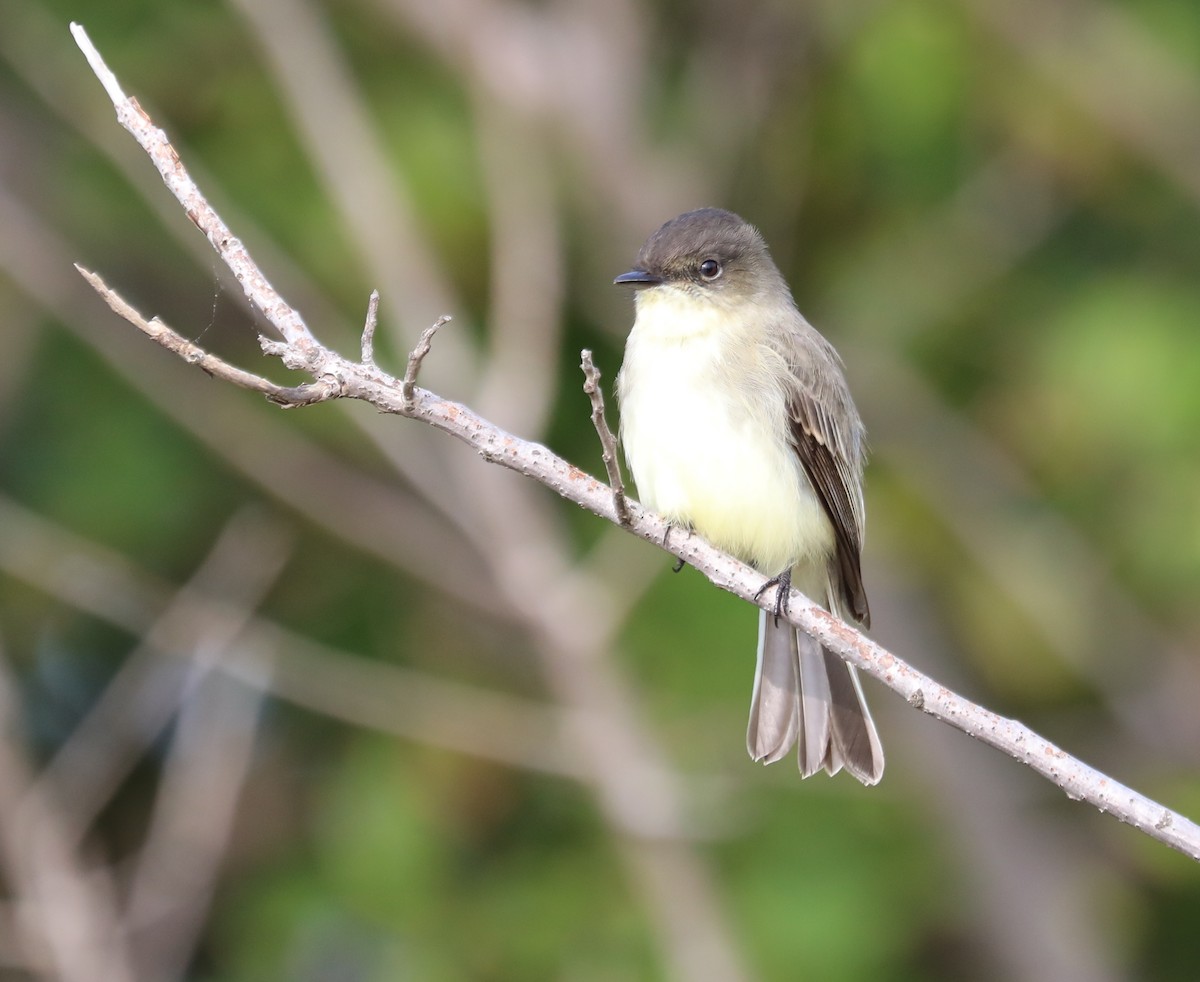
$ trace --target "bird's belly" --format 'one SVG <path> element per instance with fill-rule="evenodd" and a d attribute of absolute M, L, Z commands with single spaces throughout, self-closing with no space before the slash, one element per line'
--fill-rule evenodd
<path fill-rule="evenodd" d="M 637 371 L 622 390 L 622 430 L 627 459 L 643 503 L 673 521 L 690 525 L 712 543 L 767 572 L 776 573 L 805 560 L 824 560 L 834 549 L 833 530 L 787 439 L 782 397 L 777 407 L 769 399 L 753 400 L 720 375 L 722 367 L 704 338 L 665 344 L 638 353 Z"/>

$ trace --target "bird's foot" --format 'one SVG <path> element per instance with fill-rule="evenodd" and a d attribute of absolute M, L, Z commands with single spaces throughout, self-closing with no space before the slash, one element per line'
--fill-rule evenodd
<path fill-rule="evenodd" d="M 676 527 L 672 524 L 668 523 L 663 534 L 662 542 L 663 548 L 669 548 L 669 541 L 671 533 Z M 672 572 L 677 573 L 681 571 L 686 564 L 684 559 L 677 557 L 676 563 L 672 566 Z"/>
<path fill-rule="evenodd" d="M 754 596 L 757 601 L 765 591 L 772 587 L 776 587 L 776 594 L 773 612 L 776 626 L 778 625 L 779 617 L 787 615 L 791 585 L 791 568 L 785 570 L 780 574 L 767 580 Z"/>

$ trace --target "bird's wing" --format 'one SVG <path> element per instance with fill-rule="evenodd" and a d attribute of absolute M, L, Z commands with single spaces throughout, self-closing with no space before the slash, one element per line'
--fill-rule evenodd
<path fill-rule="evenodd" d="M 789 393 L 788 408 L 791 441 L 807 476 L 833 526 L 836 544 L 836 564 L 841 597 L 847 611 L 865 626 L 869 626 L 869 607 L 862 579 L 860 560 L 863 539 L 864 511 L 861 489 L 862 432 L 856 412 L 840 375 L 833 383 L 818 388 L 811 371 L 794 373 L 795 384 Z M 830 357 L 837 358 L 831 347 L 823 346 Z"/>

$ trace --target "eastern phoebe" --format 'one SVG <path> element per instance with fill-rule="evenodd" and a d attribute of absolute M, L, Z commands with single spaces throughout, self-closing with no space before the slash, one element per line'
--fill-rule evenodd
<path fill-rule="evenodd" d="M 705 208 L 676 217 L 650 236 L 638 254 L 635 267 L 613 281 L 635 287 L 636 315 L 617 382 L 624 452 L 643 503 L 672 522 L 694 529 L 710 542 L 774 578 L 782 600 L 791 584 L 841 618 L 868 625 L 870 613 L 859 567 L 865 516 L 861 485 L 866 433 L 853 403 L 835 350 L 801 315 L 758 230 L 729 211 Z M 760 610 L 757 665 L 747 737 L 749 756 L 771 764 L 797 744 L 800 771 L 805 778 L 821 769 L 833 774 L 843 767 L 867 786 L 879 782 L 885 765 L 882 748 L 854 668 L 769 612 Z"/>

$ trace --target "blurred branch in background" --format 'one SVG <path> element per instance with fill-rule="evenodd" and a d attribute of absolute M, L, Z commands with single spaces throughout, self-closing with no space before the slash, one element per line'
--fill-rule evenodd
<path fill-rule="evenodd" d="M 1066 0 L 1051 8 L 1026 0 L 999 5 L 982 0 L 962 0 L 962 5 L 983 25 L 1004 39 L 1063 92 L 1101 123 L 1107 132 L 1176 183 L 1196 204 L 1200 206 L 1200 173 L 1195 166 L 1200 147 L 1194 123 L 1200 116 L 1200 73 L 1186 65 L 1162 42 L 1154 38 L 1132 15 L 1108 0 Z"/>
<path fill-rule="evenodd" d="M 262 517 L 244 513 L 235 516 L 215 542 L 211 554 L 152 624 L 136 626 L 142 639 L 39 776 L 39 791 L 62 802 L 68 842 L 79 845 L 106 803 L 127 778 L 135 763 L 161 736 L 168 723 L 192 700 L 194 691 L 240 641 L 254 609 L 280 573 L 287 554 L 282 530 L 268 525 Z M 14 527 L 27 526 L 19 514 L 8 513 Z M 180 663 L 169 655 L 190 652 L 190 663 Z M 11 555 L 35 552 L 27 546 Z"/>
<path fill-rule="evenodd" d="M 34 767 L 24 740 L 18 704 L 19 689 L 0 650 L 0 839 L 5 877 L 11 898 L 17 950 L 6 959 L 37 975 L 66 982 L 84 982 L 100 975 L 118 982 L 131 982 L 136 979 L 121 928 L 117 888 L 109 869 L 80 854 L 63 825 L 57 800 L 47 796 L 33 783 Z"/>
<path fill-rule="evenodd" d="M 267 59 L 274 80 L 304 144 L 307 158 L 318 168 L 324 192 L 335 205 L 371 281 L 386 294 L 394 290 L 420 300 L 416 308 L 458 314 L 463 309 L 447 276 L 430 252 L 417 225 L 413 208 L 365 111 L 366 103 L 317 6 L 300 0 L 238 0 L 237 5 Z M 477 374 L 476 357 L 462 337 L 447 339 L 447 378 L 473 391 Z M 397 310 L 387 317 L 397 318 L 396 349 L 404 350 L 404 341 L 425 326 Z M 410 465 L 412 471 L 431 481 L 438 472 L 436 455 L 428 455 Z M 451 495 L 453 490 L 443 485 L 435 489 L 438 494 Z M 410 443 L 412 437 L 392 437 Z"/>
<path fill-rule="evenodd" d="M 565 727 L 586 724 L 540 704 L 426 676 L 419 672 L 373 662 L 324 646 L 260 617 L 251 617 L 243 634 L 243 642 L 214 667 L 252 686 L 263 674 L 256 652 L 269 652 L 265 684 L 280 698 L 354 724 L 513 766 L 579 779 L 584 776 L 561 749 Z M 0 570 L 135 636 L 149 636 L 164 617 L 174 590 L 131 566 L 123 557 L 52 525 L 10 501 L 0 498 Z M 237 612 L 213 597 L 192 597 L 200 619 L 226 623 Z M 170 661 L 156 670 L 161 674 L 178 679 L 184 667 Z M 114 734 L 104 734 L 105 742 L 113 742 Z"/>

